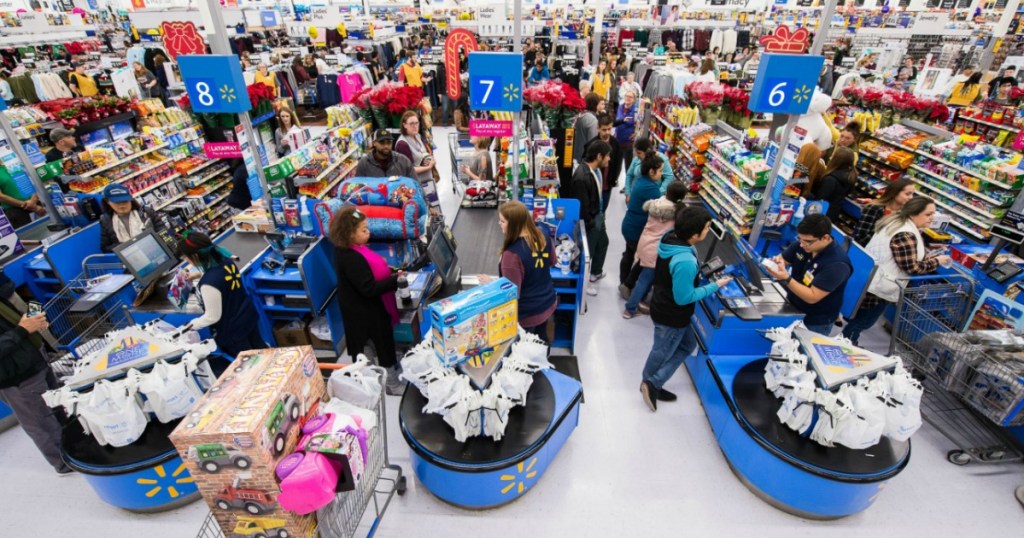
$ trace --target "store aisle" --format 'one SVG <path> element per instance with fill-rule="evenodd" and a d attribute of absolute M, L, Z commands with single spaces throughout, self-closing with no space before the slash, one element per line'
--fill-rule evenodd
<path fill-rule="evenodd" d="M 578 428 L 541 481 L 521 499 L 503 508 L 481 512 L 467 511 L 437 501 L 411 477 L 408 450 L 397 425 L 398 399 L 389 397 L 388 433 L 391 456 L 410 475 L 408 493 L 394 500 L 378 532 L 377 537 L 475 537 L 497 533 L 504 538 L 573 536 L 610 537 L 645 535 L 794 537 L 819 535 L 824 531 L 833 537 L 892 536 L 915 537 L 1014 535 L 1024 524 L 1024 514 L 1013 497 L 1013 489 L 1024 482 L 1021 465 L 955 467 L 945 461 L 945 452 L 953 447 L 929 425 L 915 436 L 910 467 L 888 485 L 874 507 L 862 514 L 834 522 L 813 522 L 787 515 L 756 498 L 733 475 L 721 455 L 686 372 L 681 370 L 666 386 L 680 395 L 679 402 L 662 405 L 655 415 L 646 410 L 638 391 L 639 375 L 651 342 L 652 326 L 647 316 L 623 321 L 614 270 L 599 285 L 600 295 L 589 298 L 589 310 L 582 319 L 578 353 L 586 394 Z M 0 434 L 0 466 L 7 486 L 0 490 L 0 502 L 8 515 L 2 535 L 51 537 L 63 535 L 164 538 L 188 538 L 196 535 L 208 508 L 201 501 L 172 512 L 150 515 L 131 514 L 102 504 L 79 474 L 59 479 L 41 459 L 25 434 L 16 428 Z M 624 245 L 618 229 L 624 210 L 623 196 L 616 194 L 608 216 L 611 241 L 608 266 L 613 269 Z M 452 220 L 457 202 L 446 179 L 438 185 L 447 218 Z M 437 136 L 439 155 L 445 155 L 447 136 Z M 882 333 L 874 329 L 871 347 L 878 347 Z M 448 177 L 446 158 L 439 158 L 443 177 Z"/>

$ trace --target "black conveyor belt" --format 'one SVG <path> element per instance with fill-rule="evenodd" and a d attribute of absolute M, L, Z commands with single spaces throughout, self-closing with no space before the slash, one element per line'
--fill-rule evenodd
<path fill-rule="evenodd" d="M 494 275 L 498 274 L 499 254 L 502 245 L 503 237 L 498 221 L 497 211 L 489 208 L 460 208 L 452 227 L 452 231 L 458 244 L 457 251 L 458 261 L 464 275 L 490 274 Z"/>
<path fill-rule="evenodd" d="M 252 233 L 242 233 L 235 231 L 227 236 L 219 244 L 234 255 L 240 258 L 238 265 L 240 268 L 247 264 L 258 256 L 263 250 L 269 246 L 262 234 Z"/>

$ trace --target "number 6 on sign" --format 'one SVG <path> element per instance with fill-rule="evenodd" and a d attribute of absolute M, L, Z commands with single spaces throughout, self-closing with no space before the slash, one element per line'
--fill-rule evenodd
<path fill-rule="evenodd" d="M 781 106 L 786 96 L 782 89 L 788 85 L 788 82 L 780 82 L 772 88 L 769 94 L 768 101 L 769 105 L 774 107 Z"/>

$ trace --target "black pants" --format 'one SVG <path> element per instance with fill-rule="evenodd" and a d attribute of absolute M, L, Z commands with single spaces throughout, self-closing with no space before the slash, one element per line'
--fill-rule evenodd
<path fill-rule="evenodd" d="M 234 358 L 244 351 L 267 348 L 267 345 L 260 334 L 258 327 L 255 327 L 246 334 L 228 339 L 217 335 L 215 338 L 219 351 Z"/>
<path fill-rule="evenodd" d="M 631 241 L 627 239 L 625 242 L 627 244 L 620 263 L 620 272 L 619 276 L 620 284 L 624 284 L 628 281 L 634 262 L 638 245 L 638 241 Z M 633 281 L 635 286 L 635 278 Z"/>
<path fill-rule="evenodd" d="M 633 263 L 625 282 L 625 285 L 631 289 L 635 287 L 642 269 L 639 263 Z"/>
<path fill-rule="evenodd" d="M 545 343 L 550 344 L 551 340 L 549 337 L 549 331 L 550 323 L 552 318 L 549 318 L 537 326 L 523 327 L 526 332 L 536 335 Z"/>
<path fill-rule="evenodd" d="M 377 362 L 380 367 L 389 368 L 396 364 L 396 347 L 393 329 L 389 315 L 385 312 L 366 324 L 367 330 L 359 335 L 346 331 L 346 348 L 353 362 L 359 353 L 363 353 L 367 343 L 372 342 L 377 355 Z"/>
<path fill-rule="evenodd" d="M 16 207 L 8 207 L 3 209 L 4 214 L 6 215 L 12 227 L 17 229 L 31 222 L 31 216 L 29 212 L 23 209 Z"/>
<path fill-rule="evenodd" d="M 634 151 L 633 142 L 629 142 L 628 144 L 620 144 L 620 148 L 622 153 L 622 158 L 624 165 L 623 169 L 628 173 L 633 160 L 635 156 Z M 626 193 L 627 195 L 630 193 Z"/>

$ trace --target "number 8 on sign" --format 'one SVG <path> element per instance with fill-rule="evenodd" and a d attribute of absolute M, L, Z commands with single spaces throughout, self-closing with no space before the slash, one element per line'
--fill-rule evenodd
<path fill-rule="evenodd" d="M 198 100 L 203 106 L 212 106 L 214 103 L 214 99 L 210 91 L 210 85 L 206 82 L 199 82 L 195 84 L 197 92 Z"/>

